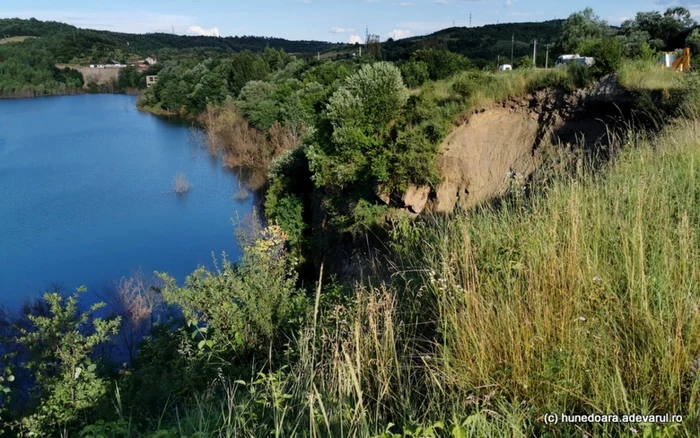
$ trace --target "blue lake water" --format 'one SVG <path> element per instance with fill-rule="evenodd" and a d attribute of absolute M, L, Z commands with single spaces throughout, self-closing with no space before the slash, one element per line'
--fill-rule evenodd
<path fill-rule="evenodd" d="M 39 296 L 53 283 L 61 284 L 68 293 L 83 284 L 94 292 L 139 269 L 146 273 L 166 271 L 181 281 L 199 265 L 212 266 L 212 254 L 226 253 L 231 261 L 240 256 L 231 219 L 249 214 L 253 208 L 254 199 L 236 200 L 240 185 L 236 173 L 226 168 L 193 139 L 191 128 L 136 111 L 136 97 L 120 95 L 82 95 L 28 100 L 0 100 L 0 303 L 14 308 L 27 298 Z M 187 195 L 179 196 L 173 192 L 173 180 L 181 171 L 192 186 Z"/>

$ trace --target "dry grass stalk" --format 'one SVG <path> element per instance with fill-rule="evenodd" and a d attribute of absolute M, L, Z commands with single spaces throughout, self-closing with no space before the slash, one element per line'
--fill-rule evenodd
<path fill-rule="evenodd" d="M 173 190 L 179 195 L 186 194 L 192 188 L 184 173 L 178 173 L 174 181 L 173 186 Z"/>

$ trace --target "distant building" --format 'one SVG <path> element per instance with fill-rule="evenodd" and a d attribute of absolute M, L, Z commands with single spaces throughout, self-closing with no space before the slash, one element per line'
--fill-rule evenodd
<path fill-rule="evenodd" d="M 133 65 L 139 72 L 143 72 L 147 70 L 149 66 L 143 61 L 140 61 L 133 63 Z"/>
<path fill-rule="evenodd" d="M 150 65 L 154 65 L 158 62 L 156 57 L 154 56 L 149 56 L 149 57 L 145 59 L 145 62 Z"/>
<path fill-rule="evenodd" d="M 557 58 L 556 67 L 561 67 L 567 64 L 572 63 L 579 63 L 584 65 L 589 66 L 593 65 L 595 61 L 593 57 L 584 57 L 577 54 L 565 54 L 567 55 L 562 55 Z"/>
<path fill-rule="evenodd" d="M 146 84 L 149 89 L 150 87 L 158 82 L 158 76 L 156 75 L 149 75 L 147 76 L 146 77 Z"/>

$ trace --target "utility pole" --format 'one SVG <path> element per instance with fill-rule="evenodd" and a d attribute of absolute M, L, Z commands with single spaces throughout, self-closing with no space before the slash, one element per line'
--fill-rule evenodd
<path fill-rule="evenodd" d="M 317 59 L 319 62 L 321 58 L 320 57 L 320 52 L 317 52 Z"/>
<path fill-rule="evenodd" d="M 537 68 L 536 67 L 536 53 L 537 45 L 537 41 L 535 38 L 534 42 L 533 55 L 533 67 Z"/>
<path fill-rule="evenodd" d="M 469 26 L 471 29 L 472 25 L 472 14 L 470 10 L 469 21 Z"/>
<path fill-rule="evenodd" d="M 511 54 L 511 66 L 513 65 L 514 61 L 514 33 L 512 36 Z"/>
<path fill-rule="evenodd" d="M 545 65 L 545 69 L 549 68 L 548 67 L 548 61 L 549 49 L 551 44 L 547 44 L 546 47 L 546 54 Z"/>

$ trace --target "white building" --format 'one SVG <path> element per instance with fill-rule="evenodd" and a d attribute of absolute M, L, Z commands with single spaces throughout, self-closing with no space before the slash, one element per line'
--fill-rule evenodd
<path fill-rule="evenodd" d="M 593 57 L 584 57 L 577 54 L 567 54 L 565 55 L 561 55 L 557 58 L 556 67 L 560 67 L 567 64 L 572 63 L 579 63 L 584 65 L 589 66 L 593 65 L 595 61 Z"/>
<path fill-rule="evenodd" d="M 158 62 L 156 57 L 154 56 L 149 56 L 149 57 L 145 59 L 145 62 L 150 65 L 154 65 Z"/>

